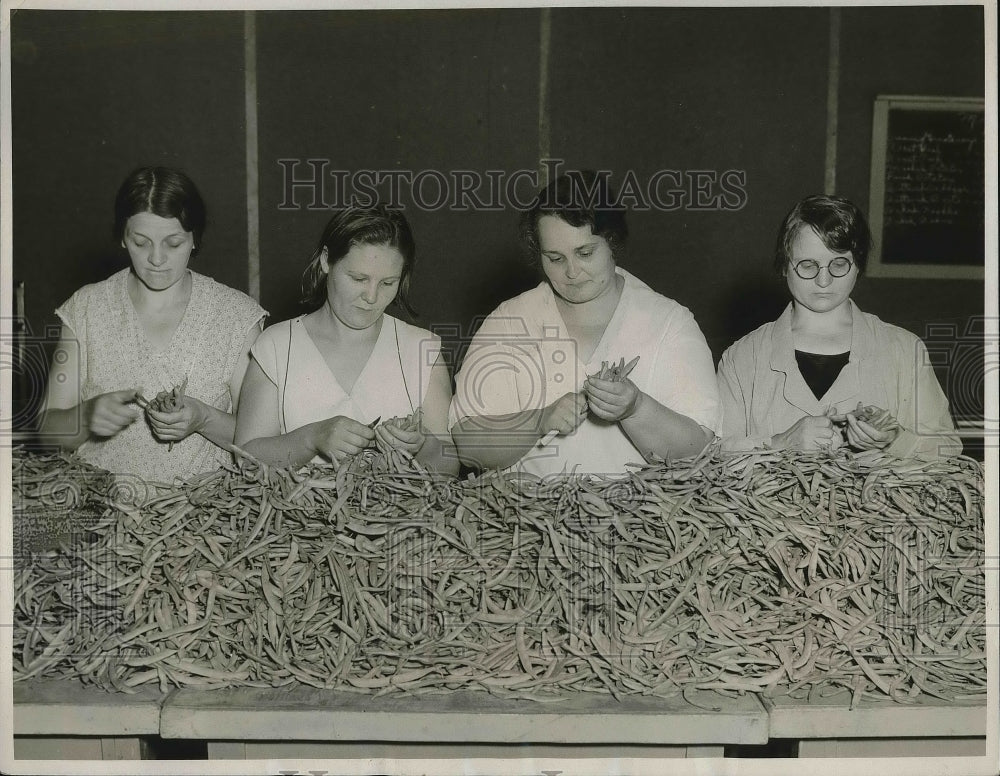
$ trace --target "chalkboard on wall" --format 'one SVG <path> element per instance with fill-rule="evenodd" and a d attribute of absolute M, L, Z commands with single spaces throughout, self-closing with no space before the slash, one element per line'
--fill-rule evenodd
<path fill-rule="evenodd" d="M 985 213 L 984 152 L 984 103 L 982 99 L 938 97 L 878 96 L 874 110 L 870 199 L 870 220 L 875 243 L 867 273 L 877 277 L 938 278 L 982 280 L 984 276 L 984 217 Z"/>

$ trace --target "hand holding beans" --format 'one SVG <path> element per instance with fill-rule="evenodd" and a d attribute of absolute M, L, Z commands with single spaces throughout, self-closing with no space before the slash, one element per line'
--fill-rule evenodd
<path fill-rule="evenodd" d="M 572 433 L 585 419 L 587 415 L 588 404 L 585 394 L 581 392 L 568 392 L 542 410 L 540 431 L 545 434 L 553 431 L 560 435 L 566 435 Z"/>
<path fill-rule="evenodd" d="M 423 446 L 426 436 L 421 427 L 421 409 L 405 418 L 393 418 L 376 426 L 375 433 L 382 447 L 389 448 L 403 451 L 415 457 Z"/>
<path fill-rule="evenodd" d="M 626 379 L 622 381 L 604 380 L 594 377 L 589 377 L 584 384 L 584 389 L 590 410 L 594 415 L 603 420 L 611 422 L 617 422 L 628 418 L 635 412 L 641 401 L 642 394 L 632 381 Z"/>
<path fill-rule="evenodd" d="M 173 443 L 203 429 L 209 421 L 210 411 L 205 404 L 194 398 L 185 396 L 188 380 L 187 376 L 183 381 L 168 390 L 162 390 L 151 400 L 147 400 L 140 392 L 136 393 L 135 400 L 145 411 L 154 435 L 160 440 L 169 442 L 169 449 L 172 449 Z"/>
<path fill-rule="evenodd" d="M 359 453 L 370 445 L 375 438 L 375 431 L 368 426 L 345 416 L 336 416 L 325 420 L 311 424 L 311 445 L 314 453 L 323 456 L 338 465 L 345 458 Z"/>
<path fill-rule="evenodd" d="M 893 416 L 887 410 L 872 406 L 864 406 L 860 401 L 857 408 L 844 416 L 845 425 L 843 431 L 846 441 L 853 449 L 860 450 L 883 449 L 891 444 L 899 434 L 900 426 Z"/>
<path fill-rule="evenodd" d="M 638 355 L 627 364 L 622 358 L 618 364 L 603 362 L 601 372 L 588 377 L 583 386 L 590 410 L 600 419 L 611 422 L 618 422 L 634 414 L 641 401 L 642 393 L 635 384 L 628 380 L 628 376 L 640 359 Z"/>
<path fill-rule="evenodd" d="M 141 416 L 141 412 L 132 405 L 141 390 L 133 388 L 105 393 L 84 402 L 83 408 L 85 425 L 92 437 L 109 438 L 114 436 Z"/>
<path fill-rule="evenodd" d="M 841 446 L 843 438 L 839 429 L 835 426 L 833 417 L 826 415 L 821 416 L 807 416 L 800 419 L 787 430 L 772 437 L 771 446 L 775 450 L 790 449 L 808 450 L 829 449 L 835 449 Z"/>
<path fill-rule="evenodd" d="M 204 428 L 209 419 L 209 410 L 202 402 L 192 397 L 185 397 L 184 403 L 178 408 L 173 410 L 154 410 L 152 403 L 146 410 L 146 414 L 149 420 L 150 426 L 155 436 L 162 441 L 173 442 L 179 441 Z"/>

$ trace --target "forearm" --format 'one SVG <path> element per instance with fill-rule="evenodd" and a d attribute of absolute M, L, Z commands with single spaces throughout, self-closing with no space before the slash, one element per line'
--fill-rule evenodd
<path fill-rule="evenodd" d="M 61 449 L 71 452 L 77 450 L 82 444 L 90 439 L 90 434 L 85 419 L 84 405 L 82 403 L 68 409 L 50 409 L 42 414 L 39 426 L 39 436 L 44 443 L 55 442 Z"/>
<path fill-rule="evenodd" d="M 205 415 L 205 421 L 198 430 L 199 434 L 218 446 L 229 449 L 233 443 L 235 433 L 236 421 L 235 415 L 203 403 Z"/>
<path fill-rule="evenodd" d="M 711 439 L 711 435 L 692 419 L 666 407 L 648 395 L 643 393 L 636 411 L 630 417 L 621 420 L 619 426 L 648 462 L 655 455 L 665 458 L 675 459 L 688 457 L 700 453 Z"/>
<path fill-rule="evenodd" d="M 428 434 L 420 450 L 416 456 L 417 460 L 429 470 L 452 476 L 458 475 L 459 467 L 459 462 L 456 449 L 450 437 L 440 438 L 434 435 Z"/>
<path fill-rule="evenodd" d="M 542 408 L 507 415 L 466 418 L 453 428 L 452 435 L 462 463 L 481 469 L 500 469 L 513 465 L 532 449 L 542 435 Z"/>
<path fill-rule="evenodd" d="M 309 462 L 317 454 L 312 441 L 311 424 L 285 434 L 253 439 L 239 446 L 245 451 L 262 462 L 272 465 L 288 468 L 297 468 Z"/>

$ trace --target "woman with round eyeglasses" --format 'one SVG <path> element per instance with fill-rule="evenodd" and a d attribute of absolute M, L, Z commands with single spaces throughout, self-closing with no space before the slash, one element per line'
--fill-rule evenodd
<path fill-rule="evenodd" d="M 916 335 L 860 310 L 850 297 L 858 278 L 865 268 L 872 240 L 865 217 L 853 203 L 840 197 L 812 195 L 797 203 L 784 219 L 777 242 L 774 269 L 786 279 L 792 300 L 778 320 L 763 325 L 733 344 L 723 355 L 718 368 L 718 382 L 723 411 L 722 439 L 725 449 L 744 450 L 759 448 L 814 450 L 835 448 L 846 442 L 854 450 L 880 449 L 898 457 L 938 458 L 962 452 L 945 399 L 922 342 Z M 890 413 L 878 426 L 856 416 L 858 402 Z"/>

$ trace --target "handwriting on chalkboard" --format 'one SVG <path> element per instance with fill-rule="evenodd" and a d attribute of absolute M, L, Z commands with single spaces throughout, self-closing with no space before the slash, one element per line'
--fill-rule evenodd
<path fill-rule="evenodd" d="M 983 113 L 943 113 L 939 111 L 893 111 L 890 115 L 890 130 L 886 150 L 884 226 L 890 228 L 914 225 L 965 228 L 984 224 L 984 190 Z"/>
<path fill-rule="evenodd" d="M 874 276 L 967 279 L 981 279 L 985 272 L 985 123 L 984 100 L 971 97 L 902 96 L 877 96 L 874 107 L 871 183 L 871 221 L 874 243 L 870 264 Z"/>

